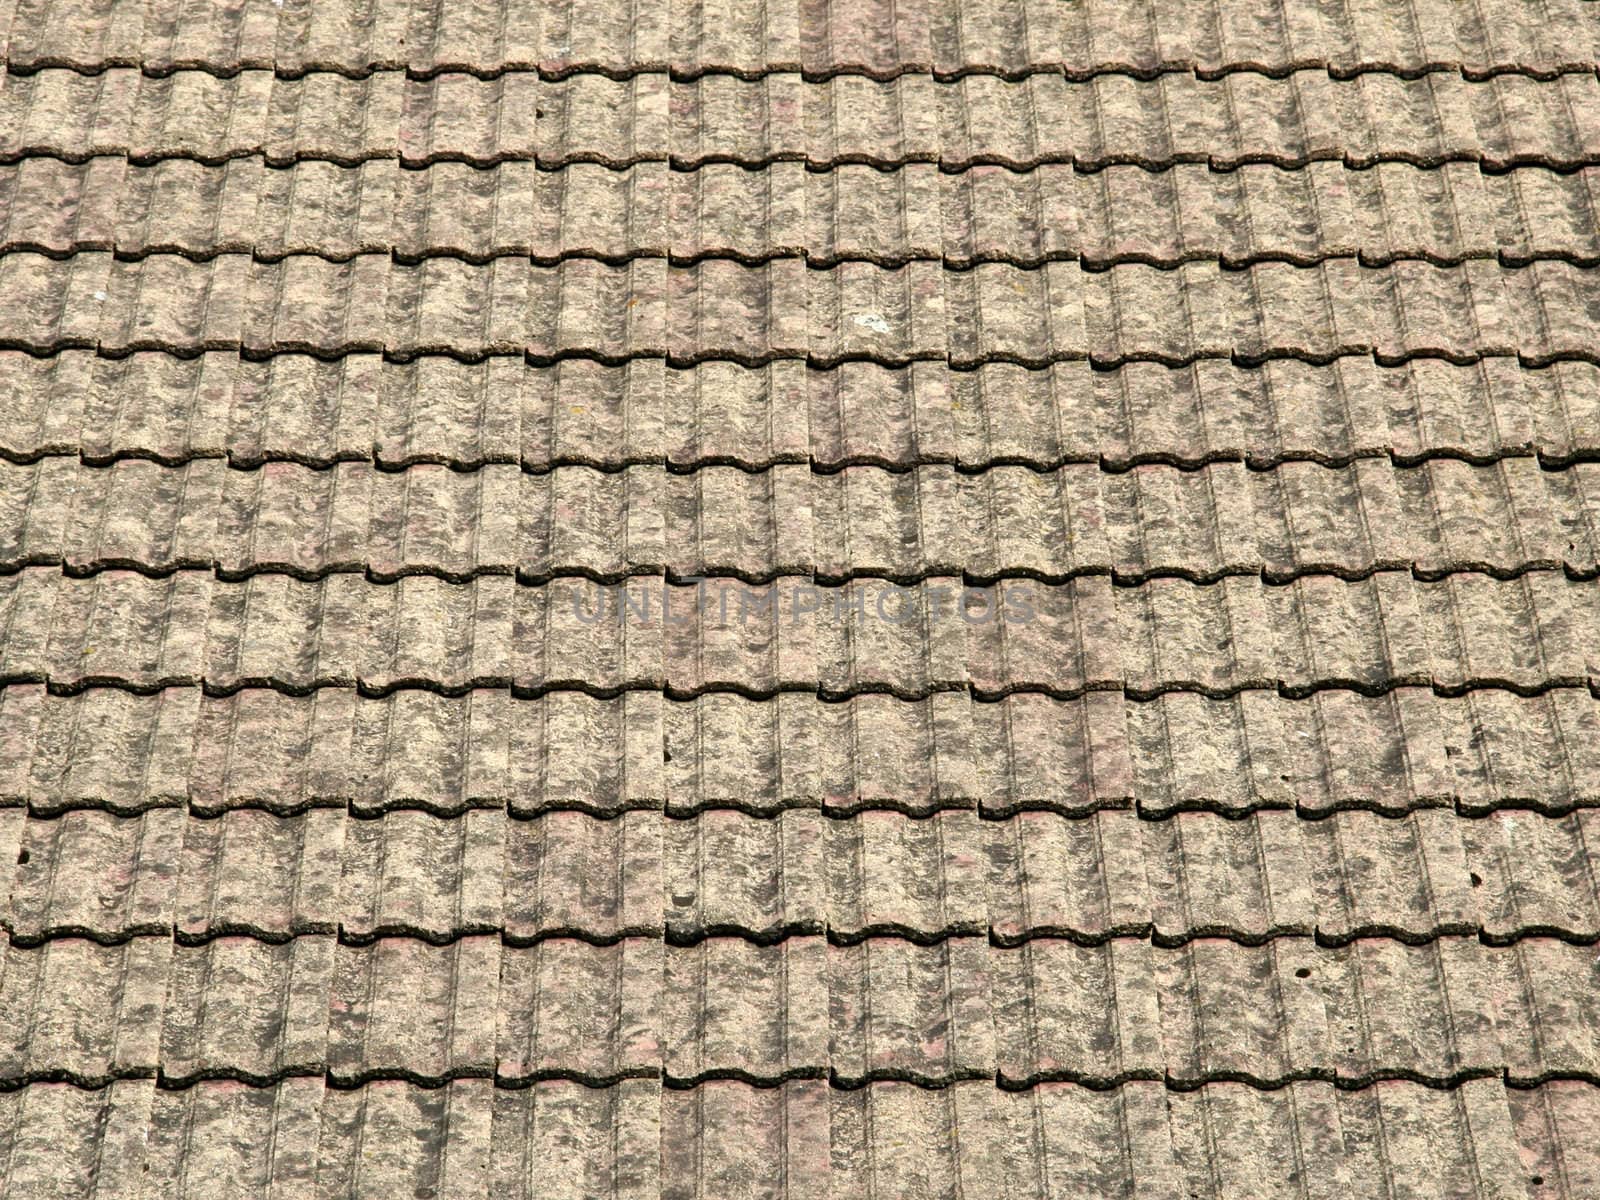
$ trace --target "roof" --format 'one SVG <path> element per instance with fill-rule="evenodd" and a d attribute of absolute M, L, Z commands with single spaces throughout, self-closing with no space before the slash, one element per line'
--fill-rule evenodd
<path fill-rule="evenodd" d="M 990 1198 L 1596 1200 L 1600 1181 L 1600 9 L 1574 0 L 1291 0 L 1258 6 L 1059 0 L 711 2 L 0 0 L 0 1193 L 14 1197 Z"/>

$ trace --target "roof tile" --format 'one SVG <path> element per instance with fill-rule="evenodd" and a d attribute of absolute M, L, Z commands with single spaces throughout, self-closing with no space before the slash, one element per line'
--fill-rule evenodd
<path fill-rule="evenodd" d="M 488 1081 L 468 1079 L 433 1088 L 421 1088 L 397 1081 L 380 1081 L 352 1090 L 329 1088 L 322 1096 L 316 1155 L 315 1188 L 355 1194 L 414 1194 L 419 1190 L 462 1197 L 482 1188 L 495 1146 L 493 1131 L 496 1094 Z"/>
<path fill-rule="evenodd" d="M 30 76 L 6 76 L 4 88 L 0 88 L 0 109 L 6 116 L 0 124 L 7 132 L 0 139 L 0 153 L 9 158 L 40 152 L 67 151 L 81 156 L 100 152 L 117 153 L 127 150 L 130 121 L 139 92 L 139 72 L 113 68 L 94 76 L 83 76 L 69 70 L 47 69 Z"/>
<path fill-rule="evenodd" d="M 1581 689 L 1557 688 L 1540 697 L 1514 700 L 1508 692 L 1486 690 L 1439 702 L 1438 706 L 1463 810 L 1481 814 L 1502 804 L 1560 809 L 1590 805 L 1590 797 L 1600 796 L 1600 765 L 1591 761 L 1593 707 L 1591 694 Z"/>
<path fill-rule="evenodd" d="M 338 908 L 342 934 L 352 940 L 400 934 L 436 942 L 467 935 L 498 933 L 502 927 L 502 878 L 507 860 L 505 820 L 501 813 L 468 812 L 455 819 L 442 820 L 418 811 L 391 812 L 378 819 L 347 824 L 344 832 L 342 889 Z"/>
<path fill-rule="evenodd" d="M 1600 883 L 1596 877 L 1594 844 L 1600 836 L 1600 825 L 1588 811 L 1553 819 L 1538 819 L 1524 813 L 1501 812 L 1459 824 L 1459 835 L 1465 845 L 1475 893 L 1486 937 L 1497 941 L 1519 936 L 1530 930 L 1566 932 L 1589 940 L 1600 936 Z"/>
<path fill-rule="evenodd" d="M 1485 821 L 1426 811 L 1399 818 L 1349 811 L 1312 823 L 1269 810 L 1238 820 L 1206 812 L 1137 821 L 1131 813 L 1101 812 L 1085 818 L 1037 811 L 977 825 L 968 813 L 949 810 L 922 821 L 880 810 L 822 822 L 815 811 L 789 810 L 770 818 L 712 809 L 668 821 L 644 811 L 607 819 L 556 810 L 508 823 L 498 811 L 445 818 L 403 810 L 372 821 L 322 809 L 294 817 L 238 810 L 210 820 L 160 810 L 127 818 L 90 810 L 30 819 L 4 809 L 12 899 L 4 922 L 17 945 L 76 935 L 109 941 L 174 933 L 185 945 L 233 934 L 270 940 L 335 931 L 356 946 L 383 937 L 416 937 L 440 945 L 466 935 L 502 933 L 516 946 L 556 936 L 601 941 L 662 935 L 687 946 L 714 935 L 769 939 L 824 932 L 845 945 L 870 937 L 901 936 L 917 942 L 988 933 L 1003 946 L 1046 936 L 1096 944 L 1110 937 L 1150 937 L 1164 947 L 1215 936 L 1251 944 L 1290 934 L 1341 947 L 1358 938 L 1395 938 L 1419 944 L 1450 935 L 1479 934 L 1491 945 L 1541 936 L 1588 938 L 1597 899 L 1581 858 L 1586 817 L 1504 813 Z M 413 896 L 399 885 L 427 876 Z"/>
<path fill-rule="evenodd" d="M 482 68 L 485 64 L 526 66 L 538 63 L 540 47 L 548 26 L 560 21 L 559 10 L 545 10 L 524 0 L 509 4 L 476 1 L 446 10 L 430 5 L 395 5 L 399 12 L 409 15 L 410 21 L 399 40 L 406 61 L 426 71 L 472 66 Z"/>
<path fill-rule="evenodd" d="M 125 160 L 106 157 L 74 164 L 51 158 L 24 158 L 13 166 L 0 168 L 0 246 L 9 251 L 24 249 L 60 254 L 71 250 L 103 250 L 112 248 L 119 235 L 118 208 L 124 201 Z"/>
<path fill-rule="evenodd" d="M 830 933 L 851 940 L 872 934 L 899 933 L 915 938 L 932 934 L 983 935 L 989 924 L 985 874 L 991 836 L 974 811 L 943 812 L 921 821 L 896 812 L 864 812 L 848 820 L 827 821 L 822 832 L 822 859 L 828 882 L 828 926 Z"/>
<path fill-rule="evenodd" d="M 908 11 L 879 0 L 860 0 L 836 6 L 827 0 L 803 0 L 800 21 L 804 36 L 804 66 L 807 71 L 852 70 L 885 76 L 906 68 L 927 72 L 932 68 L 931 10 Z"/>
<path fill-rule="evenodd" d="M 686 73 L 709 68 L 744 73 L 798 69 L 802 58 L 800 4 L 792 0 L 781 0 L 749 6 L 721 0 L 689 0 L 673 12 L 672 69 Z"/>
<path fill-rule="evenodd" d="M 1160 839 L 1165 830 L 1141 831 L 1131 812 L 1101 812 L 1085 818 L 1072 818 L 1046 812 L 1025 812 L 999 824 L 984 824 L 988 868 L 988 909 L 992 936 L 1004 945 L 1036 936 L 1064 937 L 1087 941 L 1119 936 L 1142 936 L 1150 929 L 1153 897 L 1149 873 L 1160 868 L 1143 844 Z"/>
<path fill-rule="evenodd" d="M 397 51 L 407 42 L 407 3 L 392 3 L 370 6 L 351 0 L 337 0 L 322 4 L 291 3 L 280 15 L 275 57 L 277 63 L 291 71 L 339 68 L 358 71 L 369 67 L 397 67 L 404 59 Z M 412 51 L 418 51 L 418 44 L 412 39 Z"/>
<path fill-rule="evenodd" d="M 274 938 L 313 933 L 333 933 L 343 922 L 359 923 L 359 916 L 341 893 L 340 880 L 351 828 L 340 813 L 323 810 L 283 818 L 260 810 L 227 811 L 215 820 L 191 819 L 182 823 L 182 856 L 174 861 L 141 854 L 136 861 L 137 882 L 149 871 L 159 878 L 176 870 L 175 923 L 179 938 L 208 938 L 230 933 Z M 165 814 L 151 812 L 145 821 Z"/>
<path fill-rule="evenodd" d="M 321 1135 L 328 1103 L 321 1077 L 288 1078 L 273 1087 L 255 1088 L 233 1081 L 201 1081 L 186 1089 L 157 1089 L 150 1105 L 149 1123 L 143 1131 L 144 1183 L 178 1197 L 239 1194 L 252 1190 L 258 1194 L 311 1188 L 317 1176 Z"/>
<path fill-rule="evenodd" d="M 193 255 L 270 251 L 274 243 L 263 237 L 262 219 L 272 212 L 261 201 L 288 173 L 266 172 L 259 162 L 236 158 L 215 166 L 175 157 L 144 165 L 124 165 L 120 183 L 109 198 L 116 202 L 115 249 L 127 253 L 178 252 Z M 307 164 L 306 170 L 293 173 L 306 183 L 302 189 L 310 212 L 321 210 L 314 181 L 331 170 L 324 164 Z M 314 227 L 313 243 L 333 249 L 340 245 L 337 231 L 324 223 Z M 122 163 L 119 159 L 98 158 L 89 160 L 90 171 L 100 164 Z M 84 246 L 81 233 L 74 248 Z"/>
<path fill-rule="evenodd" d="M 1290 1187 L 1309 1200 L 1360 1195 L 1346 1161 L 1346 1145 L 1340 1107 L 1341 1095 L 1324 1083 L 1295 1082 L 1280 1089 L 1262 1091 L 1241 1083 L 1215 1083 L 1196 1090 L 1168 1093 L 1172 1150 L 1187 1183 L 1188 1195 L 1210 1197 L 1237 1194 L 1269 1194 L 1274 1188 Z M 1470 1154 L 1470 1138 L 1460 1144 Z"/>
<path fill-rule="evenodd" d="M 1600 1040 L 1597 1036 L 1597 1000 L 1594 982 L 1597 965 L 1590 947 L 1548 938 L 1529 938 L 1514 946 L 1481 953 L 1494 995 L 1501 1005 L 1495 1013 L 1502 1030 L 1501 1039 L 1508 1082 L 1521 1087 L 1541 1083 L 1554 1076 L 1593 1079 L 1600 1064 Z"/>
<path fill-rule="evenodd" d="M 323 161 L 297 163 L 289 167 L 262 171 L 253 182 L 259 194 L 259 206 L 246 216 L 251 230 L 247 243 L 259 257 L 311 253 L 338 259 L 403 247 L 404 239 L 397 216 L 397 191 L 404 176 L 393 161 L 376 160 L 349 167 Z M 249 163 L 231 163 L 224 169 L 243 176 Z"/>
<path fill-rule="evenodd" d="M 1428 809 L 1398 820 L 1363 812 L 1343 812 L 1304 827 L 1307 861 L 1317 894 L 1318 935 L 1322 939 L 1336 941 L 1375 936 L 1396 936 L 1407 939 L 1476 932 L 1479 925 L 1479 907 L 1470 882 L 1463 829 L 1472 827 L 1446 812 Z"/>
<path fill-rule="evenodd" d="M 1253 942 L 1289 934 L 1305 936 L 1318 930 L 1319 887 L 1312 873 L 1312 839 L 1295 816 L 1286 813 L 1262 812 L 1240 822 L 1209 813 L 1183 813 L 1166 820 L 1138 823 L 1130 833 L 1142 839 L 1148 891 L 1144 906 L 1153 916 L 1153 934 L 1159 942 L 1172 943 L 1200 936 L 1240 936 Z"/>
<path fill-rule="evenodd" d="M 108 254 L 92 253 L 58 261 L 28 252 L 0 256 L 0 285 L 12 299 L 11 315 L 0 327 L 0 337 L 11 347 L 42 355 L 63 347 L 93 346 L 108 290 L 112 264 Z"/>
<path fill-rule="evenodd" d="M 863 77 L 842 76 L 818 85 L 801 85 L 797 76 L 773 77 L 766 107 L 774 119 L 798 107 L 803 120 L 803 143 L 785 138 L 780 132 L 769 131 L 763 143 L 755 143 L 728 130 L 717 141 L 743 159 L 763 156 L 804 158 L 818 164 L 856 163 L 878 165 L 942 161 L 946 106 L 943 87 L 924 75 L 912 73 L 883 84 Z"/>
<path fill-rule="evenodd" d="M 1399 1186 L 1493 1197 L 1523 1195 L 1523 1178 L 1507 1104 L 1512 1091 L 1493 1080 L 1468 1080 L 1458 1089 L 1447 1091 L 1384 1082 L 1367 1089 L 1339 1092 L 1341 1126 L 1345 1132 L 1345 1152 L 1353 1177 L 1390 1178 Z"/>
<path fill-rule="evenodd" d="M 870 1079 L 942 1082 L 966 1078 L 994 1078 L 997 1032 L 991 1017 L 988 945 L 980 938 L 955 937 L 924 948 L 896 938 L 874 938 L 858 945 L 828 948 L 829 1061 L 831 1078 L 845 1088 Z"/>
<path fill-rule="evenodd" d="M 662 1194 L 666 1169 L 662 1159 L 664 1091 L 654 1080 L 623 1080 L 614 1087 L 599 1089 L 558 1079 L 515 1090 L 493 1089 L 492 1178 L 494 1193 L 526 1200 L 551 1196 L 569 1200 L 608 1193 L 622 1200 L 648 1200 Z M 470 1082 L 450 1085 L 454 1088 L 472 1087 L 489 1091 L 488 1085 Z"/>
<path fill-rule="evenodd" d="M 1506 1093 L 1522 1165 L 1536 1186 L 1549 1189 L 1529 1195 L 1577 1196 L 1600 1185 L 1600 1162 L 1597 1158 L 1595 1134 L 1600 1131 L 1600 1092 L 1585 1081 L 1552 1081 L 1535 1090 L 1508 1089 Z"/>
<path fill-rule="evenodd" d="M 530 342 L 529 317 L 539 320 L 546 315 L 535 306 L 533 287 L 541 280 L 515 259 L 497 259 L 482 267 L 447 258 L 428 258 L 413 266 L 393 268 L 389 274 L 387 319 L 383 322 L 384 347 L 403 353 L 456 353 L 470 357 L 521 352 Z"/>
<path fill-rule="evenodd" d="M 661 1200 L 695 1200 L 703 1194 L 737 1194 L 759 1200 L 793 1197 L 797 1200 L 820 1200 L 829 1195 L 837 1155 L 830 1110 L 838 1093 L 821 1081 L 797 1080 L 772 1088 L 759 1088 L 735 1081 L 713 1080 L 689 1090 L 666 1089 L 661 1096 Z"/>
<path fill-rule="evenodd" d="M 43 1083 L 0 1095 L 0 1143 L 7 1149 L 0 1182 L 13 1194 L 47 1195 L 51 1189 L 75 1189 L 80 1196 L 127 1195 L 146 1185 L 146 1139 L 157 1089 L 153 1080 L 129 1079 L 93 1091 L 65 1083 Z"/>
<path fill-rule="evenodd" d="M 1507 1018 L 1497 999 L 1502 995 L 1496 973 L 1498 951 L 1487 952 L 1474 940 L 1446 938 L 1427 945 L 1411 946 L 1387 939 L 1362 940 L 1319 959 L 1313 975 L 1328 1007 L 1329 1058 L 1340 1079 L 1352 1084 L 1399 1071 L 1422 1082 L 1467 1075 L 1497 1073 L 1510 1051 L 1510 1041 L 1528 1028 Z"/>
<path fill-rule="evenodd" d="M 186 830 L 181 813 L 166 809 L 134 817 L 119 817 L 92 811 L 73 812 L 52 820 L 29 823 L 12 858 L 16 865 L 9 892 L 10 900 L 4 923 L 13 945 L 62 936 L 126 938 L 135 935 L 167 936 L 173 927 L 180 849 Z"/>
<path fill-rule="evenodd" d="M 658 813 L 633 811 L 606 820 L 577 812 L 548 811 L 532 819 L 504 822 L 504 861 L 473 881 L 484 912 L 504 908 L 504 931 L 508 941 L 580 935 L 601 940 L 660 935 L 672 923 L 663 896 L 678 895 L 679 872 L 686 865 L 676 847 L 680 828 L 677 822 L 663 822 Z M 486 824 L 491 829 L 500 823 L 496 816 Z"/>
<path fill-rule="evenodd" d="M 1136 1083 L 1104 1092 L 1052 1085 L 1011 1093 L 983 1083 L 959 1083 L 937 1091 L 894 1082 L 832 1093 L 835 1186 L 852 1194 L 891 1191 L 921 1200 L 952 1199 L 971 1187 L 1002 1186 L 1012 1195 L 1043 1198 L 1058 1186 L 1087 1193 L 1119 1190 L 1129 1196 L 1171 1198 L 1174 1167 L 1164 1099 L 1158 1085 Z M 1083 1145 L 1114 1147 L 1106 1155 L 1080 1153 Z"/>
<path fill-rule="evenodd" d="M 529 158 L 540 148 L 537 121 L 541 85 L 535 74 L 509 73 L 487 81 L 462 73 L 442 73 L 426 80 L 406 80 L 400 116 L 399 150 L 402 161 L 411 166 L 433 161 L 464 161 L 485 164 L 510 158 Z"/>
<path fill-rule="evenodd" d="M 1153 953 L 1153 988 L 1159 995 L 1162 1018 L 1160 1030 L 1168 1078 L 1181 1083 L 1217 1078 L 1264 1084 L 1328 1071 L 1328 1020 L 1317 972 L 1318 955 L 1307 941 L 1277 940 L 1257 949 L 1218 939 L 1199 939 L 1175 951 Z"/>
<path fill-rule="evenodd" d="M 164 1060 L 160 1043 L 173 946 L 167 938 L 137 938 L 119 945 L 102 946 L 85 939 L 68 938 L 44 942 L 34 949 L 8 945 L 0 962 L 0 993 L 4 998 L 0 1021 L 0 1074 L 9 1080 L 68 1079 L 81 1086 L 100 1087 L 116 1078 L 151 1077 Z"/>
<path fill-rule="evenodd" d="M 207 1076 L 228 1075 L 260 1083 L 274 1081 L 285 1075 L 321 1074 L 329 1065 L 330 1006 L 349 990 L 333 991 L 336 947 L 331 937 L 305 937 L 274 946 L 248 937 L 222 937 L 199 946 L 172 949 L 171 983 L 158 1024 L 163 1077 L 175 1082 L 192 1082 Z"/>
<path fill-rule="evenodd" d="M 537 91 L 534 150 L 540 165 L 555 167 L 577 162 L 591 162 L 616 167 L 639 161 L 665 161 L 671 153 L 677 153 L 680 112 L 676 90 L 662 74 L 637 74 L 618 81 L 592 73 L 577 73 L 557 82 L 541 83 Z M 707 139 L 718 148 L 741 124 L 735 116 Z M 680 118 L 686 122 L 695 111 L 693 104 Z M 700 113 L 700 120 L 706 121 L 710 114 Z"/>
<path fill-rule="evenodd" d="M 496 1027 L 500 1012 L 501 953 L 497 937 L 469 935 L 441 948 L 410 938 L 386 938 L 366 947 L 339 946 L 332 960 L 331 992 L 324 974 L 321 995 L 328 996 L 328 1070 L 333 1081 L 357 1081 L 375 1074 L 405 1076 L 423 1081 L 493 1074 L 498 1060 Z"/>
<path fill-rule="evenodd" d="M 764 948 L 738 938 L 710 938 L 690 948 L 667 948 L 660 1005 L 665 1074 L 679 1083 L 708 1078 L 735 1078 L 750 1082 L 770 1083 L 789 1078 L 819 1078 L 828 1066 L 830 949 L 822 938 L 800 936 Z"/>
<path fill-rule="evenodd" d="M 670 1072 L 673 1054 L 672 1035 L 684 1036 L 691 1026 L 678 1021 L 681 986 L 669 986 L 672 952 L 651 938 L 627 938 L 605 947 L 574 939 L 553 938 L 528 947 L 500 951 L 499 998 L 489 997 L 489 1009 L 498 1011 L 496 1077 L 520 1084 L 551 1077 L 575 1078 L 591 1086 L 616 1079 L 658 1075 L 665 1062 Z"/>
<path fill-rule="evenodd" d="M 738 933 L 765 941 L 792 934 L 821 934 L 832 921 L 827 856 L 839 838 L 816 811 L 788 810 L 765 819 L 733 811 L 712 809 L 688 819 L 667 820 L 660 829 L 663 872 L 661 896 L 668 938 L 683 942 Z"/>
<path fill-rule="evenodd" d="M 393 268 L 381 256 L 364 255 L 341 264 L 310 257 L 291 257 L 276 263 L 253 263 L 244 304 L 247 315 L 238 343 L 249 354 L 265 354 L 284 350 L 328 356 L 354 351 L 378 351 L 386 348 L 388 335 L 384 322 L 384 302 L 392 277 L 406 282 L 416 276 L 418 268 Z M 408 348 L 404 340 L 397 348 Z"/>
<path fill-rule="evenodd" d="M 1165 1068 L 1154 959 L 1148 943 L 1120 940 L 1089 948 L 1065 940 L 1034 940 L 1016 949 L 994 952 L 988 965 L 993 998 L 993 1014 L 1001 1086 L 1023 1086 L 1048 1078 L 1066 1078 L 1102 1087 L 1128 1079 L 1161 1079 Z"/>

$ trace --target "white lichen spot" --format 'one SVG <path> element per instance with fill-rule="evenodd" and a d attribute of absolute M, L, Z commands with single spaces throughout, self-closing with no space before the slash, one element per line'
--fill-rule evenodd
<path fill-rule="evenodd" d="M 855 316 L 854 323 L 858 326 L 866 328 L 880 334 L 887 334 L 889 330 L 889 324 L 882 316 L 876 313 L 866 313 Z"/>

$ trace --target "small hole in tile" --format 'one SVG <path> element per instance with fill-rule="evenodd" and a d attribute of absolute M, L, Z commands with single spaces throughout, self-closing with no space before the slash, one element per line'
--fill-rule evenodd
<path fill-rule="evenodd" d="M 1544 1184 L 1544 1179 L 1542 1175 L 1535 1175 L 1531 1177 L 1530 1181 L 1533 1185 L 1538 1186 Z"/>
<path fill-rule="evenodd" d="M 16 862 L 20 865 L 25 865 L 29 863 L 30 859 L 30 852 L 25 848 L 19 851 Z"/>
<path fill-rule="evenodd" d="M 673 760 L 670 750 L 664 747 L 663 750 L 663 763 L 671 763 Z"/>
<path fill-rule="evenodd" d="M 1295 970 L 1295 976 L 1300 979 L 1305 979 L 1310 977 L 1312 973 L 1311 969 L 1307 967 L 1302 967 Z"/>
<path fill-rule="evenodd" d="M 1477 872 L 1469 872 L 1470 885 L 1475 888 L 1483 886 L 1483 879 Z"/>

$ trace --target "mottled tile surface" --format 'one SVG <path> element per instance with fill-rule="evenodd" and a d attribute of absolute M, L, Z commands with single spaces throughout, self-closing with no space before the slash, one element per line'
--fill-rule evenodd
<path fill-rule="evenodd" d="M 0 0 L 0 1195 L 20 1197 L 1052 1200 L 1596 1200 L 1600 1157 L 1600 9 L 1581 0 L 1276 0 L 1260 5 L 1048 0 L 228 0 Z"/>

